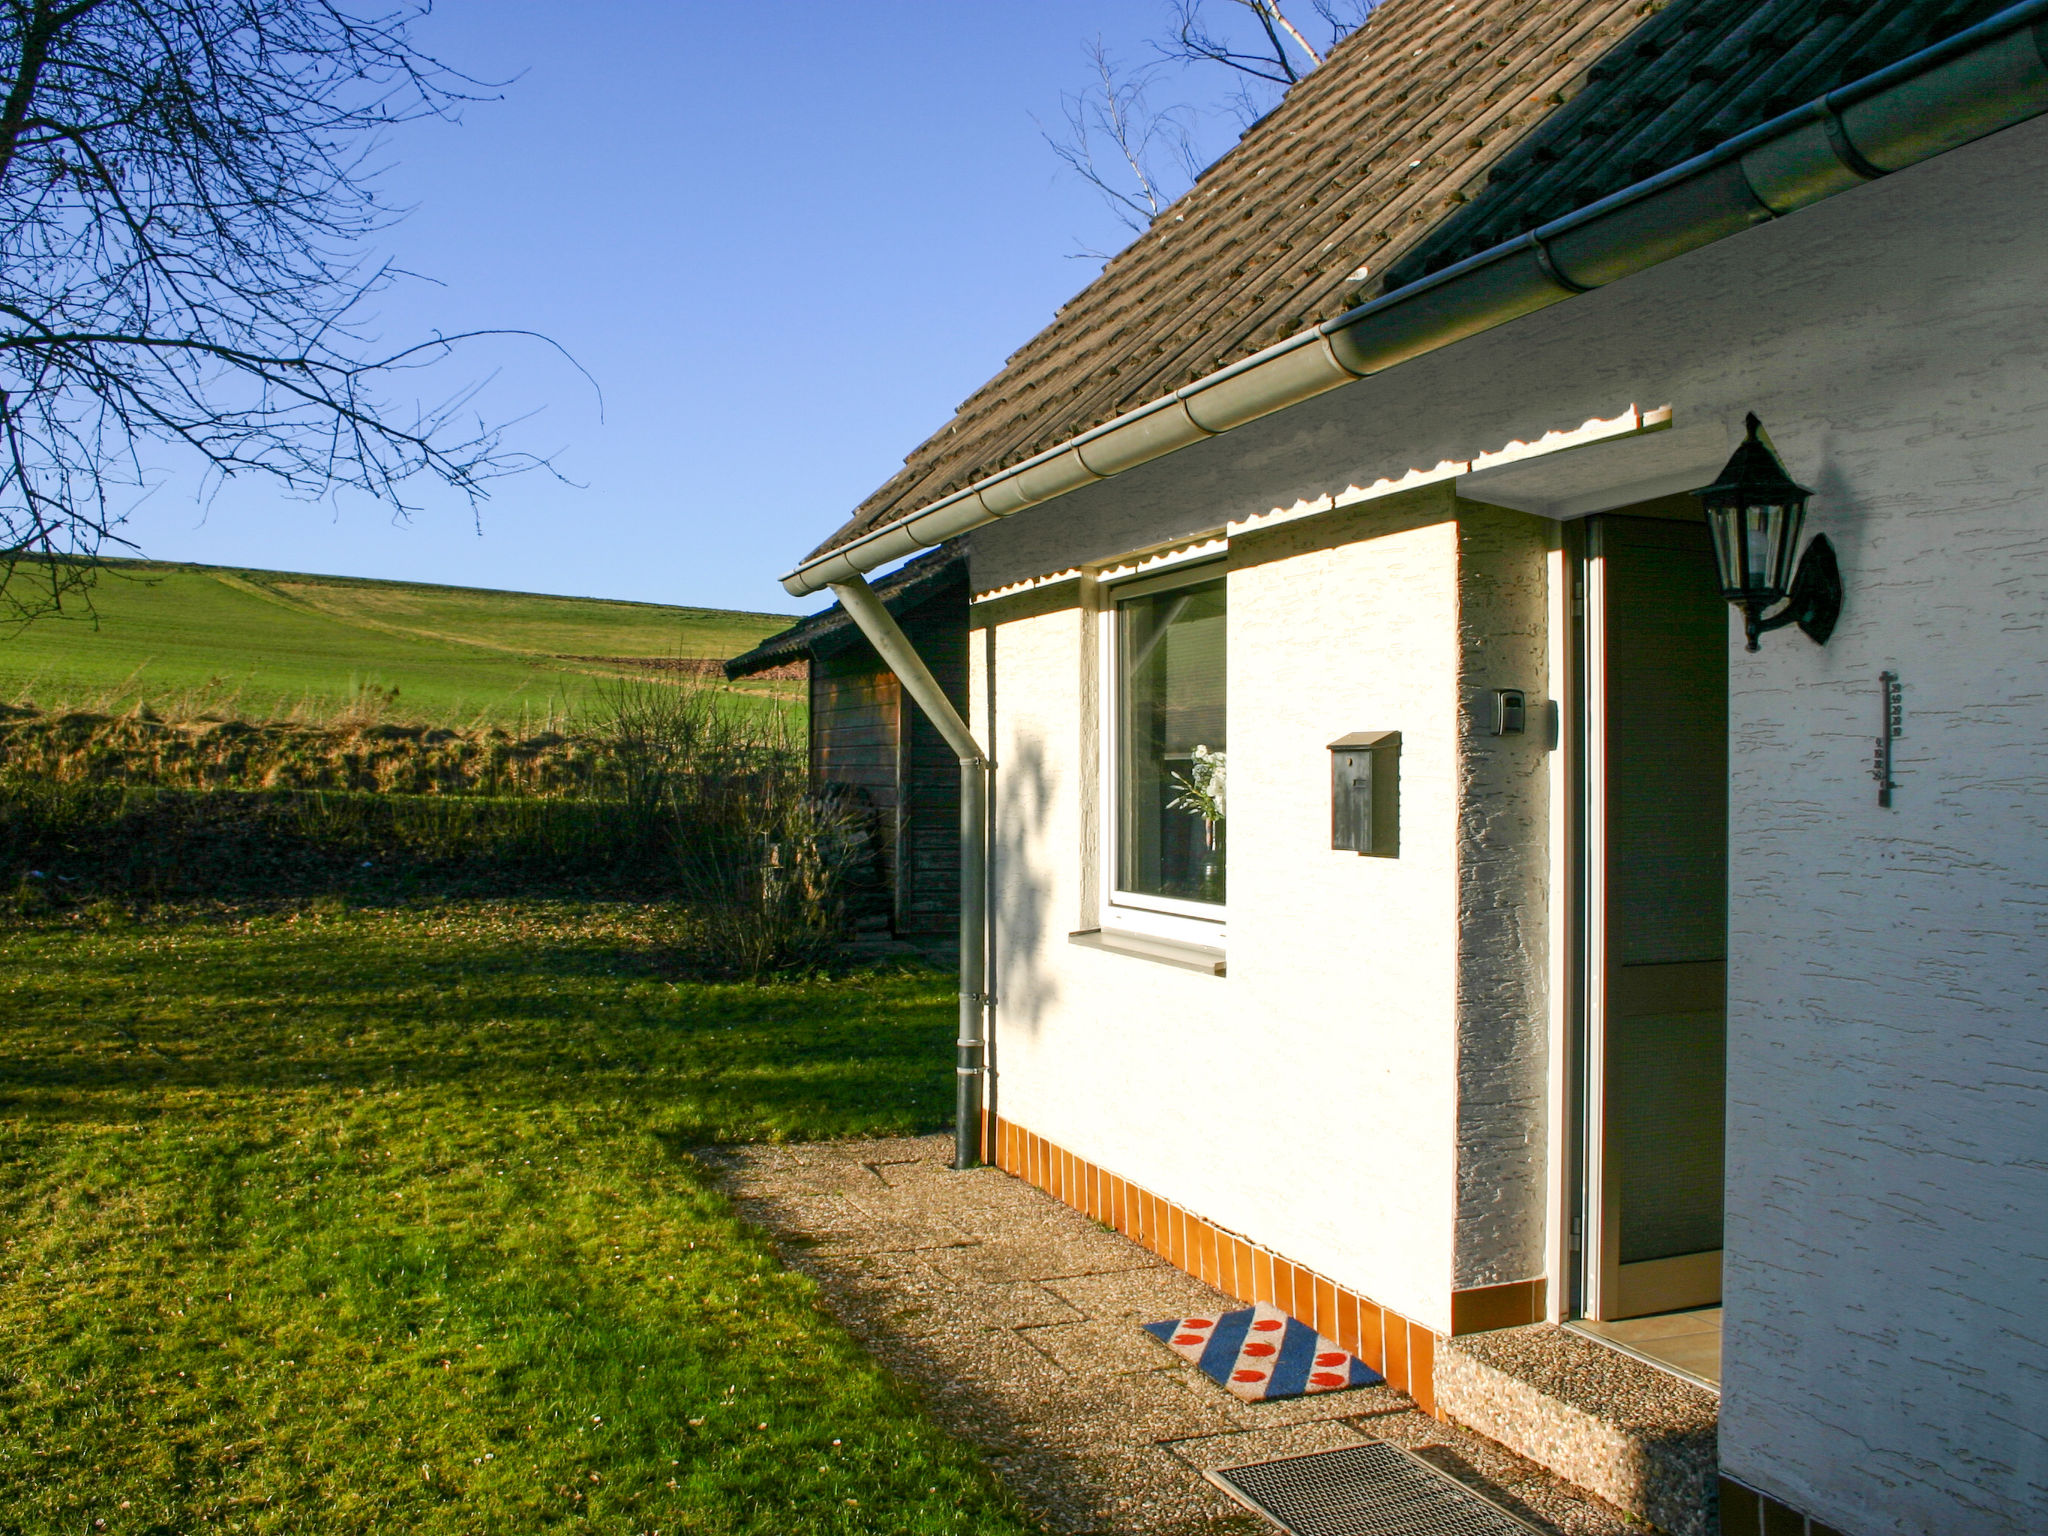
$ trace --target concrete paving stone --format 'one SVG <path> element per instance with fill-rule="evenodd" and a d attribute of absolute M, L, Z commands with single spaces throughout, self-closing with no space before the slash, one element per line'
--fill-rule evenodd
<path fill-rule="evenodd" d="M 933 1262 L 965 1282 L 1052 1281 L 1090 1274 L 1120 1272 L 1152 1264 L 1150 1256 L 1128 1250 L 1123 1246 L 1108 1246 L 1092 1243 L 988 1242 L 957 1247 L 933 1256 Z"/>
<path fill-rule="evenodd" d="M 857 1163 L 828 1162 L 811 1164 L 789 1163 L 772 1169 L 744 1167 L 733 1170 L 728 1176 L 735 1191 L 742 1194 L 808 1195 L 834 1196 L 880 1188 L 880 1181 L 871 1167 Z"/>
<path fill-rule="evenodd" d="M 1013 1330 L 956 1330 L 864 1340 L 895 1371 L 924 1386 L 936 1417 L 950 1429 L 997 1449 L 1033 1444 L 1103 1449 L 1223 1432 L 1235 1426 L 1217 1406 L 1185 1391 L 1177 1367 L 1113 1377 L 1075 1375 L 1029 1345 Z"/>
<path fill-rule="evenodd" d="M 924 1190 L 914 1186 L 889 1190 L 885 1194 L 867 1193 L 860 1198 L 870 1210 L 888 1209 L 883 1200 L 914 1202 L 917 1207 L 962 1229 L 979 1241 L 994 1244 L 1020 1243 L 1047 1246 L 1077 1242 L 1096 1242 L 1112 1235 L 1084 1219 L 1070 1221 L 1019 1200 L 1017 1190 L 1002 1199 L 986 1199 L 981 1188 Z"/>
<path fill-rule="evenodd" d="M 707 1149 L 703 1155 L 747 1212 L 777 1238 L 789 1267 L 814 1277 L 828 1306 L 884 1365 L 913 1386 L 938 1424 L 984 1452 L 989 1464 L 1049 1528 L 1082 1536 L 1245 1536 L 1267 1529 L 1199 1476 L 1199 1467 L 1323 1449 L 1361 1435 L 1408 1446 L 1504 1501 L 1551 1536 L 1620 1536 L 1635 1530 L 1621 1514 L 1495 1444 L 1420 1414 L 1406 1396 L 1381 1386 L 1269 1404 L 1245 1404 L 1140 1331 L 1140 1323 L 1240 1306 L 1038 1190 L 995 1170 L 951 1171 L 949 1137 Z"/>
<path fill-rule="evenodd" d="M 1022 1340 L 1013 1329 L 951 1326 L 886 1341 L 889 1348 L 913 1364 L 907 1372 L 922 1382 L 948 1392 L 962 1382 L 1003 1408 L 1044 1404 L 1043 1424 L 1056 1428 L 1064 1409 L 1069 1409 L 1077 1399 L 1072 1376 Z"/>
<path fill-rule="evenodd" d="M 1096 1457 L 1093 1465 L 1109 1482 L 1108 1496 L 1101 1500 L 1105 1519 L 1100 1529 L 1105 1533 L 1160 1532 L 1178 1536 L 1243 1536 L 1271 1530 L 1206 1481 L 1191 1473 L 1183 1461 L 1162 1447 L 1148 1447 L 1135 1452 Z"/>
<path fill-rule="evenodd" d="M 1034 1436 L 1052 1442 L 1077 1442 L 1095 1445 L 1158 1443 L 1193 1436 L 1227 1432 L 1236 1425 L 1217 1405 L 1186 1389 L 1185 1367 L 1171 1367 L 1111 1377 L 1069 1377 L 1057 1403 L 1048 1403 L 1043 1425 L 1032 1429 Z"/>
<path fill-rule="evenodd" d="M 943 1163 L 951 1158 L 954 1145 L 950 1136 L 938 1134 L 928 1136 L 804 1143 L 762 1143 L 743 1149 L 749 1153 L 759 1150 L 767 1152 L 772 1160 L 807 1165 L 830 1163 L 870 1164 L 906 1162 Z"/>
<path fill-rule="evenodd" d="M 1090 1469 L 1076 1465 L 1072 1456 L 1039 1448 L 987 1456 L 987 1464 L 1049 1530 L 1065 1533 L 1086 1533 L 1101 1529 L 1100 1487 L 1108 1479 L 1091 1474 Z"/>
<path fill-rule="evenodd" d="M 871 1345 L 876 1359 L 903 1379 L 915 1385 L 926 1409 L 940 1428 L 991 1455 L 1011 1454 L 1028 1447 L 1052 1443 L 1043 1437 L 1035 1438 L 1023 1433 L 1032 1407 L 1023 1393 L 1001 1393 L 976 1383 L 947 1378 L 930 1356 L 915 1349 L 916 1340 L 882 1339 Z"/>
<path fill-rule="evenodd" d="M 1102 1319 L 1123 1318 L 1135 1327 L 1144 1323 L 1234 1309 L 1243 1306 L 1201 1282 L 1155 1258 L 1151 1266 L 1047 1280 L 1046 1286 L 1091 1317 Z"/>
<path fill-rule="evenodd" d="M 1203 1480 L 1189 1476 L 1186 1466 L 1166 1453 L 1148 1450 L 1089 1454 L 1057 1449 L 995 1458 L 992 1464 L 1042 1515 L 1052 1529 L 1091 1536 L 1140 1531 L 1162 1536 L 1245 1536 L 1268 1529 Z"/>
<path fill-rule="evenodd" d="M 740 1195 L 735 1202 L 744 1218 L 784 1235 L 820 1239 L 842 1234 L 866 1238 L 874 1226 L 871 1215 L 843 1194 L 818 1195 L 814 1194 L 754 1193 Z"/>
<path fill-rule="evenodd" d="M 1328 1420 L 1350 1420 L 1378 1414 L 1415 1411 L 1412 1398 L 1390 1387 L 1363 1387 L 1258 1403 L 1245 1402 L 1197 1373 L 1196 1379 L 1204 1389 L 1215 1393 L 1243 1429 L 1258 1430 Z"/>
<path fill-rule="evenodd" d="M 1120 1375 L 1138 1371 L 1155 1371 L 1186 1364 L 1156 1339 L 1122 1319 L 1102 1320 L 1091 1319 L 1049 1326 L 1023 1327 L 1018 1330 L 1026 1342 L 1041 1350 L 1061 1366 L 1080 1375 Z"/>
<path fill-rule="evenodd" d="M 883 1182 L 893 1188 L 915 1187 L 929 1189 L 962 1186 L 995 1186 L 1012 1182 L 1001 1170 L 986 1166 L 965 1170 L 956 1170 L 950 1166 L 950 1159 L 936 1159 L 924 1157 L 892 1157 L 873 1161 L 868 1164 Z"/>
<path fill-rule="evenodd" d="M 863 1213 L 874 1229 L 947 1235 L 949 1246 L 979 1245 L 988 1241 L 984 1236 L 951 1219 L 951 1212 L 941 1208 L 901 1201 L 884 1190 L 872 1194 L 843 1196 L 848 1206 Z"/>
<path fill-rule="evenodd" d="M 1033 1282 L 966 1283 L 937 1269 L 923 1252 L 861 1253 L 844 1249 L 807 1249 L 790 1255 L 791 1266 L 813 1277 L 837 1310 L 841 1301 L 865 1314 L 886 1315 L 894 1326 L 914 1335 L 964 1328 L 1019 1328 L 1057 1326 L 1085 1320 L 1068 1302 Z"/>
<path fill-rule="evenodd" d="M 1247 1536 L 1270 1528 L 1249 1520 L 1213 1489 L 1188 1487 L 1184 1469 L 1171 1465 L 1155 1467 L 1136 1457 L 1082 1457 L 1070 1451 L 1045 1450 L 990 1458 L 990 1465 L 1052 1531 L 1088 1536 L 1140 1531 L 1159 1536 Z"/>
<path fill-rule="evenodd" d="M 1244 1432 L 1278 1429 L 1299 1424 L 1359 1420 L 1362 1399 L 1371 1404 L 1363 1413 L 1415 1412 L 1412 1398 L 1385 1388 L 1361 1389 L 1262 1403 L 1246 1403 L 1188 1363 L 1180 1362 L 1162 1375 L 1193 1403 L 1194 1409 L 1214 1423 L 1217 1432 Z"/>
<path fill-rule="evenodd" d="M 1339 1449 L 1360 1444 L 1364 1437 L 1351 1425 L 1342 1421 L 1320 1421 L 1268 1429 L 1236 1430 L 1223 1434 L 1165 1442 L 1163 1448 L 1197 1471 Z"/>
<path fill-rule="evenodd" d="M 962 1172 L 930 1161 L 869 1164 L 882 1184 L 907 1196 L 940 1200 L 979 1200 L 990 1209 L 1015 1211 L 1045 1220 L 1068 1218 L 1086 1223 L 1089 1218 L 1055 1201 L 1048 1210 L 1042 1192 L 998 1169 L 986 1167 Z"/>
<path fill-rule="evenodd" d="M 1023 1224 L 1050 1229 L 1103 1232 L 1114 1230 L 1050 1198 L 1031 1186 L 994 1168 L 962 1172 L 919 1165 L 889 1166 L 885 1187 L 899 1198 L 975 1210 L 1004 1225 Z"/>
<path fill-rule="evenodd" d="M 957 1324 L 950 1283 L 915 1266 L 915 1254 L 870 1255 L 836 1252 L 805 1254 L 797 1267 L 813 1277 L 835 1311 L 855 1310 L 874 1327 L 883 1327 L 911 1336 L 940 1331 Z M 884 1259 L 910 1262 L 882 1263 Z"/>
<path fill-rule="evenodd" d="M 830 1226 L 797 1227 L 795 1233 L 822 1249 L 850 1247 L 869 1252 L 909 1252 L 978 1247 L 978 1240 L 951 1224 L 918 1215 L 867 1212 L 865 1218 L 841 1222 L 835 1217 Z M 844 1203 L 856 1212 L 861 1208 L 849 1198 Z M 781 1231 L 782 1222 L 762 1223 Z M 1033 1278 L 1025 1274 L 1003 1278 Z"/>
<path fill-rule="evenodd" d="M 985 1308 L 988 1314 L 1005 1320 L 1007 1326 L 1022 1330 L 1085 1323 L 1085 1316 L 1069 1302 L 1037 1281 L 986 1282 L 978 1295 L 969 1292 L 969 1298 Z"/>

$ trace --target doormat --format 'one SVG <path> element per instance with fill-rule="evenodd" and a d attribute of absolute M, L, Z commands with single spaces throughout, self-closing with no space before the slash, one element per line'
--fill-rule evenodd
<path fill-rule="evenodd" d="M 1264 1401 L 1382 1383 L 1383 1377 L 1335 1343 L 1269 1304 L 1261 1303 L 1244 1310 L 1145 1324 L 1141 1326 L 1237 1396 L 1248 1401 Z"/>
<path fill-rule="evenodd" d="M 1358 1446 L 1212 1470 L 1204 1475 L 1227 1494 L 1293 1536 L 1535 1536 L 1535 1527 L 1419 1458 L 1384 1441 L 1368 1441 Z"/>

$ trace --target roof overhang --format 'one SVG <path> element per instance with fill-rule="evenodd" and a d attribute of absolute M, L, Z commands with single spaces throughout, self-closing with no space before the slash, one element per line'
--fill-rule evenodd
<path fill-rule="evenodd" d="M 1644 431 L 1472 471 L 1456 478 L 1459 496 L 1562 521 L 1664 496 L 1690 491 L 1710 482 L 1724 464 L 1733 446 L 1725 426 L 1711 424 Z"/>

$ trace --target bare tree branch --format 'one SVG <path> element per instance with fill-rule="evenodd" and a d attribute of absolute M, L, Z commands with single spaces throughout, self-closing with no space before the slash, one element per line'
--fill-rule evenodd
<path fill-rule="evenodd" d="M 1099 39 L 1088 51 L 1096 78 L 1086 91 L 1064 96 L 1065 135 L 1044 134 L 1055 155 L 1101 195 L 1121 223 L 1140 232 L 1193 183 L 1208 159 L 1201 145 L 1201 124 L 1208 112 L 1219 112 L 1244 128 L 1269 111 L 1286 89 L 1322 64 L 1329 50 L 1364 23 L 1380 0 L 1310 0 L 1323 40 L 1319 47 L 1289 15 L 1280 0 L 1220 0 L 1221 20 L 1207 8 L 1211 0 L 1164 0 L 1166 31 L 1151 41 L 1152 60 L 1129 68 L 1112 59 Z M 1185 94 L 1197 65 L 1203 75 L 1221 66 L 1226 87 L 1206 111 Z M 1180 98 L 1161 108 L 1152 103 L 1160 88 L 1176 89 Z M 1075 254 L 1102 258 L 1102 252 L 1084 249 Z"/>
<path fill-rule="evenodd" d="M 1087 49 L 1096 77 L 1088 90 L 1063 96 L 1066 137 L 1056 138 L 1039 126 L 1050 148 L 1068 167 L 1097 190 L 1122 223 L 1134 231 L 1142 231 L 1198 172 L 1191 132 L 1192 110 L 1181 106 L 1156 113 L 1146 98 L 1154 76 L 1152 68 L 1124 70 L 1112 59 L 1099 38 Z"/>
<path fill-rule="evenodd" d="M 1169 0 L 1170 34 L 1154 44 L 1164 56 L 1182 63 L 1214 63 L 1284 88 L 1322 64 L 1329 48 L 1363 23 L 1378 0 L 1314 0 L 1314 9 L 1330 34 L 1323 48 L 1318 49 L 1286 14 L 1278 0 L 1219 0 L 1225 7 L 1224 31 L 1213 30 L 1205 14 L 1206 0 Z M 1248 14 L 1255 26 L 1248 39 L 1230 30 L 1241 25 Z"/>
<path fill-rule="evenodd" d="M 0 490 L 0 624 L 59 607 L 121 540 L 119 498 L 140 486 L 157 447 L 195 453 L 216 482 L 254 472 L 303 497 L 354 487 L 410 515 L 406 484 L 419 476 L 482 500 L 492 479 L 544 463 L 505 447 L 501 429 L 473 416 L 475 385 L 410 405 L 393 396 L 408 375 L 444 358 L 465 337 L 435 335 L 408 347 L 378 348 L 357 317 L 399 275 L 387 265 L 363 270 L 357 251 L 394 218 L 374 183 L 372 160 L 384 131 L 424 117 L 449 117 L 488 89 L 416 50 L 409 37 L 428 0 L 0 0 Z"/>

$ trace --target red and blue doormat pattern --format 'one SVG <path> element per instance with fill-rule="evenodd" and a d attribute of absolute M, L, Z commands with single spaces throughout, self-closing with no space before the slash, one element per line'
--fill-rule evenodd
<path fill-rule="evenodd" d="M 1261 1303 L 1245 1310 L 1152 1323 L 1142 1326 L 1235 1395 L 1251 1402 L 1379 1384 L 1385 1378 L 1335 1343 L 1269 1304 Z"/>

